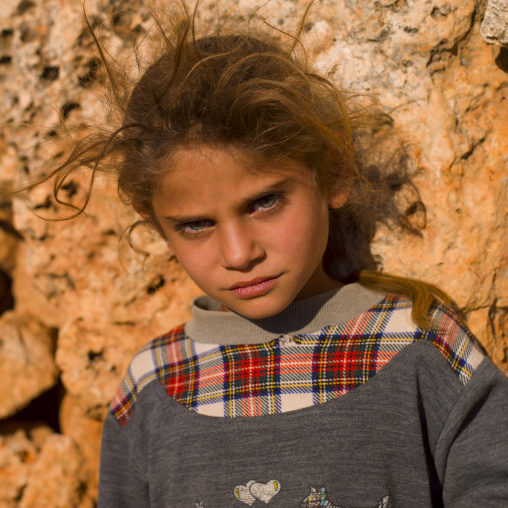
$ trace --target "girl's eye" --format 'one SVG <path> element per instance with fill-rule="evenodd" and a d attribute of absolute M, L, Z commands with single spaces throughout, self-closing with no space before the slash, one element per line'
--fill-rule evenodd
<path fill-rule="evenodd" d="M 177 227 L 179 231 L 185 234 L 193 235 L 201 232 L 207 228 L 212 226 L 213 222 L 209 220 L 200 220 L 181 224 Z"/>
<path fill-rule="evenodd" d="M 208 226 L 209 221 L 203 220 L 199 221 L 197 221 L 187 224 L 186 227 L 190 230 L 194 231 L 198 231 L 203 229 Z"/>
<path fill-rule="evenodd" d="M 254 202 L 250 211 L 253 212 L 257 210 L 265 210 L 273 208 L 280 200 L 280 196 L 274 194 L 263 197 L 259 199 Z"/>

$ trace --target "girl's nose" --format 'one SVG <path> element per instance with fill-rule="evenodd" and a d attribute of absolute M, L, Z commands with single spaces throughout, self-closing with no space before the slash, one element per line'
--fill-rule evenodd
<path fill-rule="evenodd" d="M 244 223 L 238 223 L 227 227 L 222 231 L 219 239 L 222 257 L 222 266 L 229 269 L 244 270 L 251 268 L 253 264 L 260 260 L 265 256 L 265 252 L 259 239 L 256 234 L 252 231 Z"/>

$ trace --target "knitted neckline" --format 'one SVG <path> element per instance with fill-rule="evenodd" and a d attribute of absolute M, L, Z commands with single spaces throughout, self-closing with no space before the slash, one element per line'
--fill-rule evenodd
<path fill-rule="evenodd" d="M 248 319 L 234 312 L 220 312 L 221 303 L 208 296 L 200 296 L 194 299 L 191 306 L 192 318 L 185 326 L 185 333 L 192 339 L 198 342 L 214 344 L 255 344 L 264 343 L 286 334 L 307 333 L 313 333 L 330 324 L 336 325 L 347 321 L 368 310 L 382 300 L 385 295 L 367 289 L 355 283 L 311 297 L 295 301 L 283 311 L 275 316 L 263 319 Z"/>

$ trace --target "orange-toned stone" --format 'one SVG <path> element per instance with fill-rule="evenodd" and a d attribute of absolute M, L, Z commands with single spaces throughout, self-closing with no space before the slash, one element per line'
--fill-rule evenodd
<path fill-rule="evenodd" d="M 14 508 L 19 506 L 19 500 L 30 479 L 32 470 L 38 458 L 40 449 L 44 444 L 47 438 L 54 433 L 48 427 L 41 425 L 28 428 L 20 428 L 16 430 L 8 428 L 4 425 L 1 430 L 0 439 L 0 506 L 3 508 Z"/>
<path fill-rule="evenodd" d="M 93 508 L 94 502 L 84 494 L 84 486 L 86 479 L 84 475 L 83 459 L 71 437 L 55 434 L 46 439 L 38 457 L 30 472 L 30 477 L 26 486 L 19 504 L 19 508 L 46 508 L 50 506 L 56 508 L 67 508 L 71 507 L 84 508 Z"/>
<path fill-rule="evenodd" d="M 14 311 L 9 311 L 0 316 L 0 387 L 3 395 L 0 399 L 0 418 L 5 418 L 12 415 L 25 406 L 33 399 L 56 384 L 58 380 L 59 372 L 54 361 L 55 339 L 54 333 L 31 314 L 19 314 Z"/>
<path fill-rule="evenodd" d="M 83 475 L 86 481 L 87 495 L 93 499 L 97 499 L 98 489 L 98 481 L 100 450 L 102 429 L 102 423 L 98 421 L 86 417 L 80 409 L 72 397 L 67 394 L 63 397 L 59 417 L 61 429 L 63 434 L 71 437 L 78 447 L 84 460 L 83 469 Z"/>

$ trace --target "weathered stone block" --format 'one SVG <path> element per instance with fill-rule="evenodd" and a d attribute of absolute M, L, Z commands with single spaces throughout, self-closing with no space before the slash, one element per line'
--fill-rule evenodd
<path fill-rule="evenodd" d="M 54 361 L 54 355 L 56 338 L 54 332 L 43 324 L 35 317 L 29 314 L 18 314 L 12 310 L 3 314 L 0 318 L 0 386 L 3 394 L 0 400 L 0 418 L 5 418 L 12 415 L 25 406 L 33 399 L 56 384 L 59 377 L 59 372 Z"/>

